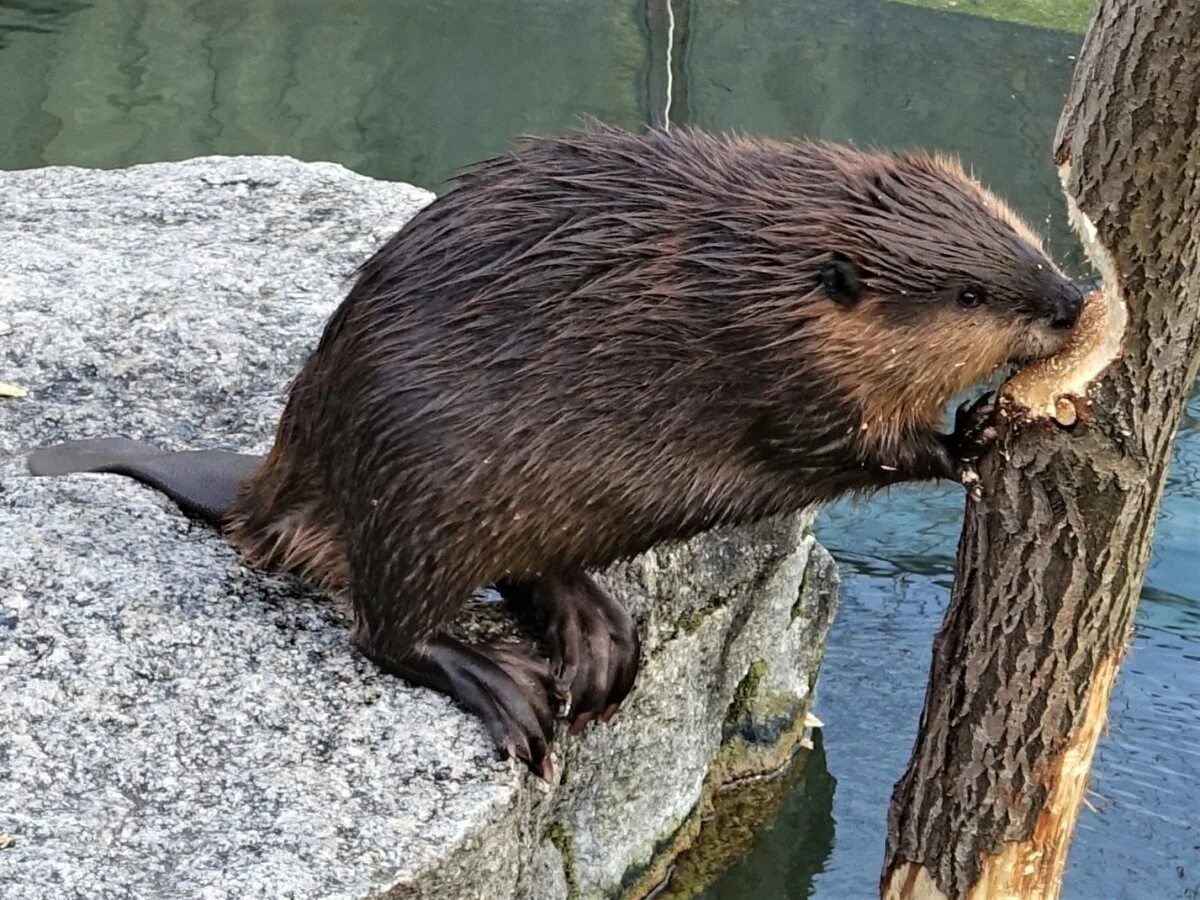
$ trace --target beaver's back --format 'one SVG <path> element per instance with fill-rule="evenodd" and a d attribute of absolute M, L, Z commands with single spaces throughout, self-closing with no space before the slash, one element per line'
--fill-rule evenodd
<path fill-rule="evenodd" d="M 786 363 L 767 349 L 780 335 L 740 316 L 764 283 L 786 284 L 795 277 L 749 229 L 764 229 L 787 210 L 747 193 L 746 157 L 780 152 L 762 144 L 738 149 L 708 136 L 654 140 L 603 132 L 535 143 L 520 155 L 491 162 L 410 222 L 368 264 L 298 381 L 286 416 L 306 425 L 291 432 L 311 443 L 296 453 L 321 457 L 335 493 L 355 506 L 401 494 L 410 527 L 439 530 L 442 543 L 479 530 L 528 544 L 526 556 L 597 565 L 670 537 L 796 505 L 797 482 L 762 466 L 755 440 L 782 410 L 809 423 L 814 450 L 846 431 L 849 413 L 836 397 L 823 396 L 819 376 L 804 378 L 804 355 L 792 341 Z M 704 165 L 690 165 L 688 153 L 703 157 Z"/>

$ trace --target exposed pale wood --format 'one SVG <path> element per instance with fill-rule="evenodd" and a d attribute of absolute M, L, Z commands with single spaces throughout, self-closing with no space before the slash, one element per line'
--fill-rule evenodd
<path fill-rule="evenodd" d="M 900 900 L 905 897 L 909 900 L 944 900 L 945 896 L 938 887 L 925 867 L 911 862 L 905 862 L 886 875 L 886 880 L 881 894 L 887 900 Z"/>
<path fill-rule="evenodd" d="M 1057 768 L 1048 778 L 1051 789 L 1030 837 L 1025 840 L 1005 843 L 999 853 L 983 858 L 980 878 L 970 893 L 972 900 L 1011 898 L 1015 900 L 1051 900 L 1058 897 L 1071 839 L 1088 782 L 1092 759 L 1106 719 L 1108 704 L 1119 666 L 1119 656 L 1114 653 L 1101 662 L 1094 674 L 1080 726 L 1056 761 Z"/>
<path fill-rule="evenodd" d="M 1063 352 L 1047 360 L 1028 366 L 1006 382 L 1000 392 L 1001 401 L 1034 419 L 1054 419 L 1059 425 L 1069 426 L 1089 417 L 1090 405 L 1087 394 L 1098 377 L 1121 353 L 1127 317 L 1125 302 L 1114 289 L 1099 292 L 1089 299 L 1081 315 L 1076 338 Z"/>
<path fill-rule="evenodd" d="M 999 853 L 983 856 L 979 879 L 969 892 L 971 900 L 1050 900 L 1058 897 L 1071 839 L 1088 783 L 1092 759 L 1106 719 L 1108 703 L 1119 666 L 1119 657 L 1114 654 L 1101 663 L 1094 675 L 1081 727 L 1057 760 L 1057 769 L 1048 779 L 1053 786 L 1029 839 L 1004 843 Z M 942 900 L 946 897 L 923 866 L 907 862 L 892 872 L 882 894 L 889 899 Z"/>

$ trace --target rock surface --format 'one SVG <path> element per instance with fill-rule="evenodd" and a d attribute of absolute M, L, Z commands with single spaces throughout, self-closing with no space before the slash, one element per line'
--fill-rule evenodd
<path fill-rule="evenodd" d="M 90 896 L 555 898 L 613 896 L 634 883 L 662 845 L 692 816 L 718 754 L 726 775 L 757 758 L 748 747 L 786 751 L 807 709 L 833 604 L 835 574 L 803 515 L 658 550 L 606 573 L 607 584 L 638 618 L 645 640 L 644 670 L 617 722 L 556 743 L 562 782 L 549 788 L 494 756 L 482 727 L 443 698 L 382 675 L 350 647 L 330 600 L 287 580 L 246 570 L 218 535 L 188 520 L 156 493 L 114 475 L 34 480 L 23 473 L 26 450 L 58 439 L 120 434 L 175 448 L 266 450 L 288 380 L 343 293 L 353 268 L 431 196 L 407 185 L 375 182 L 336 166 L 274 158 L 206 159 L 105 172 L 60 168 L 0 174 L 0 380 L 24 387 L 25 399 L 0 399 L 0 842 L 0 877 L 6 898 Z"/>

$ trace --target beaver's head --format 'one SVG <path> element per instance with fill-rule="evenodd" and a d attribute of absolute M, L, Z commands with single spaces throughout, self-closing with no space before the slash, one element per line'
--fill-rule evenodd
<path fill-rule="evenodd" d="M 848 309 L 866 305 L 902 326 L 934 328 L 948 344 L 957 343 L 955 332 L 971 333 L 969 357 L 978 357 L 979 365 L 989 369 L 1007 361 L 1050 356 L 1062 347 L 1078 319 L 1084 298 L 1079 286 L 1064 276 L 1044 252 L 1039 238 L 1003 201 L 991 194 L 950 159 L 917 153 L 898 155 L 848 155 L 838 161 L 842 176 L 836 236 L 818 275 L 821 290 L 834 302 Z"/>
<path fill-rule="evenodd" d="M 815 261 L 813 294 L 828 313 L 820 316 L 833 367 L 864 401 L 866 420 L 893 423 L 919 410 L 917 419 L 934 418 L 948 399 L 1007 364 L 1051 356 L 1063 347 L 1078 321 L 1085 296 L 1079 286 L 1063 275 L 1046 254 L 1037 235 L 1006 205 L 949 159 L 917 153 L 883 155 L 825 146 L 835 175 L 830 181 L 821 259 Z"/>

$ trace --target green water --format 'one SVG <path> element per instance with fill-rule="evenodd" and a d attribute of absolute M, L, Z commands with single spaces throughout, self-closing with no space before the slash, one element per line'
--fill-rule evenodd
<path fill-rule="evenodd" d="M 305 159 L 333 159 L 368 175 L 437 187 L 460 166 L 504 149 L 519 132 L 561 132 L 586 112 L 630 129 L 661 118 L 669 95 L 671 121 L 785 136 L 806 135 L 894 147 L 919 144 L 957 153 L 1047 234 L 1051 249 L 1071 269 L 1082 259 L 1062 221 L 1062 200 L 1047 154 L 1081 35 L 1003 20 L 1078 25 L 1081 0 L 962 0 L 958 7 L 981 15 L 942 12 L 953 0 L 674 0 L 670 8 L 625 0 L 380 0 L 106 0 L 102 3 L 0 0 L 0 169 L 62 164 L 109 167 L 205 154 L 285 153 Z M 826 772 L 794 796 L 749 857 L 709 891 L 710 898 L 869 897 L 875 893 L 888 797 L 910 751 L 925 684 L 931 641 L 946 601 L 961 513 L 959 490 L 903 489 L 861 505 L 839 504 L 823 512 L 818 533 L 843 564 L 843 604 L 831 637 L 820 692 Z M 1200 595 L 1193 556 L 1200 540 L 1200 402 L 1195 401 L 1181 433 L 1135 636 L 1095 765 L 1091 811 L 1084 810 L 1067 873 L 1066 897 L 1182 897 L 1200 895 Z"/>

